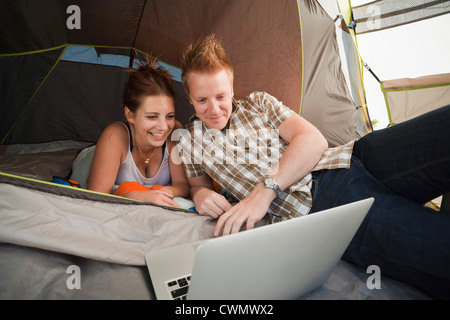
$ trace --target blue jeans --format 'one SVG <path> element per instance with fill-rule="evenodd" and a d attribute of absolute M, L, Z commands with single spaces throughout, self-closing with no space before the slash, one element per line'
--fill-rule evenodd
<path fill-rule="evenodd" d="M 443 298 L 450 298 L 450 213 L 438 212 L 423 206 L 426 202 L 450 191 L 450 106 L 446 106 L 406 122 L 378 131 L 373 132 L 356 141 L 350 169 L 325 170 L 313 173 L 314 182 L 313 193 L 313 212 L 374 196 L 375 202 L 345 253 L 344 258 L 363 268 L 373 265 L 378 265 L 382 275 L 407 282 L 436 297 Z"/>

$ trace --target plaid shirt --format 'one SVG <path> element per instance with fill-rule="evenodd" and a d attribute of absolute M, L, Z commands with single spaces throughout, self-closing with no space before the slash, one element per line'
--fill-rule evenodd
<path fill-rule="evenodd" d="M 287 148 L 288 143 L 278 135 L 278 127 L 287 119 L 296 113 L 268 94 L 256 91 L 241 101 L 233 100 L 234 110 L 231 116 L 228 128 L 221 130 L 209 129 L 194 115 L 190 120 L 187 126 L 178 137 L 178 152 L 183 162 L 188 177 L 194 177 L 207 174 L 221 186 L 232 199 L 238 201 L 244 198 L 263 180 L 270 170 L 278 164 L 279 159 Z M 308 214 L 312 205 L 311 189 L 312 185 L 312 175 L 310 173 L 284 191 L 271 204 L 268 212 L 272 217 L 271 221 L 278 221 Z M 353 141 L 342 146 L 326 150 L 313 171 L 326 169 L 349 168 L 353 146 Z"/>

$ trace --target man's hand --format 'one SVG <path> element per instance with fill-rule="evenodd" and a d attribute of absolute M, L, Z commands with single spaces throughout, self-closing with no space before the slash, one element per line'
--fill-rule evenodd
<path fill-rule="evenodd" d="M 206 187 L 202 188 L 195 192 L 195 195 L 193 199 L 196 207 L 197 212 L 202 215 L 208 215 L 216 219 L 220 217 L 223 213 L 232 208 L 232 205 L 227 201 L 225 197 L 214 191 Z"/>
<path fill-rule="evenodd" d="M 239 232 L 244 223 L 246 223 L 246 229 L 248 230 L 253 228 L 255 224 L 261 220 L 266 214 L 271 202 L 275 199 L 275 192 L 271 189 L 265 188 L 261 182 L 251 194 L 221 215 L 215 228 L 214 236 L 219 236 L 222 229 L 223 229 L 223 235 L 226 235 Z"/>

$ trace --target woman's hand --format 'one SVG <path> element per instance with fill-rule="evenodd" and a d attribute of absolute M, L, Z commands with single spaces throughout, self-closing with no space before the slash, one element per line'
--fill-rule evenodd
<path fill-rule="evenodd" d="M 157 190 L 139 191 L 133 191 L 123 194 L 122 196 L 142 201 L 155 203 L 155 204 L 172 206 L 177 207 L 181 207 L 173 199 L 173 195 L 169 192 L 165 191 L 161 188 Z"/>

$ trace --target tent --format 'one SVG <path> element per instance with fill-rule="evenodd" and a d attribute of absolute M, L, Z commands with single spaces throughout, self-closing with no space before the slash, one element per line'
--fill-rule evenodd
<path fill-rule="evenodd" d="M 379 123 L 378 129 L 399 123 L 450 103 L 450 35 L 447 31 L 450 25 L 450 2 L 425 0 L 421 1 L 382 1 L 353 0 L 349 1 L 339 1 L 347 24 L 351 26 L 351 32 L 356 42 L 361 59 L 361 64 L 368 68 L 362 67 L 364 86 L 368 105 L 372 119 L 377 119 Z"/>
<path fill-rule="evenodd" d="M 308 119 L 321 129 L 331 145 L 341 144 L 372 131 L 359 76 L 360 70 L 347 70 L 358 66 L 354 43 L 345 34 L 345 25 L 330 18 L 317 1 L 269 0 L 223 1 L 219 0 L 167 1 L 65 1 L 47 0 L 42 2 L 4 1 L 1 5 L 1 18 L 0 66 L 2 73 L 0 140 L 3 144 L 34 143 L 68 139 L 95 142 L 103 128 L 109 123 L 122 117 L 121 91 L 126 78 L 123 67 L 132 65 L 141 56 L 151 54 L 167 65 L 174 67 L 175 77 L 180 63 L 181 53 L 185 46 L 206 34 L 215 33 L 222 39 L 235 67 L 235 96 L 241 98 L 254 91 L 266 91 L 280 99 L 288 106 Z M 179 83 L 177 83 L 178 117 L 183 125 L 193 112 Z M 114 55 L 125 57 L 116 65 L 108 65 L 105 60 Z M 81 49 L 92 50 L 94 60 L 86 60 L 80 53 Z M 346 45 L 345 51 L 340 51 L 338 41 Z"/>
<path fill-rule="evenodd" d="M 73 159 L 79 150 L 95 142 L 104 128 L 110 123 L 123 118 L 122 92 L 127 76 L 124 67 L 133 66 L 140 58 L 151 55 L 171 71 L 176 81 L 177 118 L 184 125 L 193 112 L 179 81 L 181 53 L 185 46 L 203 35 L 214 33 L 221 38 L 235 68 L 235 96 L 240 98 L 254 91 L 266 91 L 310 121 L 322 131 L 331 147 L 360 137 L 373 130 L 364 89 L 363 68 L 351 19 L 352 7 L 350 1 L 288 0 L 101 0 L 91 1 L 44 0 L 40 1 L 7 0 L 0 2 L 0 215 L 0 285 L 2 298 L 153 298 L 142 252 L 180 243 L 212 237 L 214 222 L 206 217 L 194 215 L 188 210 L 177 210 L 49 183 L 54 176 L 65 176 L 70 172 Z M 383 279 L 384 291 L 368 290 L 366 272 L 341 261 L 327 285 L 305 298 L 381 299 L 404 298 L 429 298 L 426 294 L 390 279 Z M 66 268 L 61 273 L 60 266 L 81 265 L 85 276 L 89 278 L 82 291 L 68 291 Z M 91 280 L 102 272 L 98 283 Z M 14 279 L 21 279 L 21 284 L 14 283 Z M 34 272 L 27 272 L 31 265 Z"/>
<path fill-rule="evenodd" d="M 428 0 L 416 1 L 380 1 L 353 0 L 349 1 L 339 1 L 346 24 L 351 26 L 350 32 L 356 43 L 361 60 L 362 81 L 370 114 L 379 129 L 405 121 L 437 108 L 450 104 L 450 35 L 447 31 L 450 25 L 450 2 L 445 0 L 435 1 Z M 446 194 L 443 198 L 432 201 L 446 211 L 450 211 L 450 194 Z"/>

